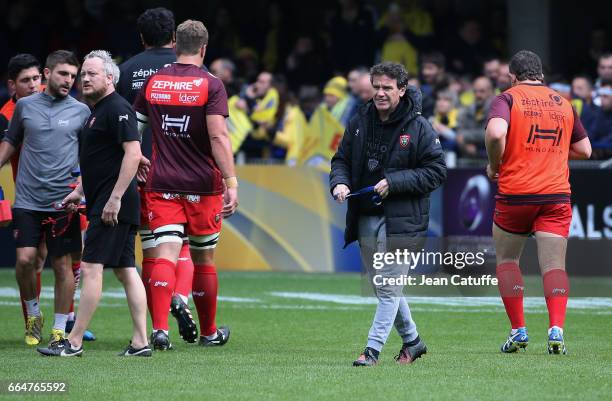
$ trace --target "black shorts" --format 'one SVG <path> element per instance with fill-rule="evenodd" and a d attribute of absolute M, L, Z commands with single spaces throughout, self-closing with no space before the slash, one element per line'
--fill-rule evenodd
<path fill-rule="evenodd" d="M 30 247 L 38 248 L 41 242 L 45 239 L 49 256 L 60 256 L 82 251 L 82 241 L 80 229 L 80 219 L 78 214 L 68 214 L 64 211 L 50 212 L 37 211 L 20 208 L 13 208 L 13 224 L 14 236 L 17 248 Z"/>
<path fill-rule="evenodd" d="M 104 265 L 104 267 L 135 267 L 135 238 L 137 230 L 137 225 L 121 223 L 115 226 L 106 225 L 96 218 L 97 221 L 91 222 L 85 234 L 83 255 L 81 261 L 89 263 L 99 263 Z"/>

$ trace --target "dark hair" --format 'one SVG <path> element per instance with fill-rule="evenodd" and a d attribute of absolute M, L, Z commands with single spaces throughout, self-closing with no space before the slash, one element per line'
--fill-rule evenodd
<path fill-rule="evenodd" d="M 169 10 L 159 6 L 158 8 L 148 9 L 141 14 L 137 20 L 137 28 L 146 46 L 160 47 L 165 45 L 172 41 L 175 28 L 174 14 Z"/>
<path fill-rule="evenodd" d="M 25 53 L 14 55 L 9 61 L 8 66 L 8 78 L 13 81 L 15 81 L 20 73 L 24 70 L 33 67 L 37 67 L 40 71 L 40 62 L 33 55 Z"/>
<path fill-rule="evenodd" d="M 608 87 L 608 86 L 612 87 L 612 79 L 602 79 L 600 83 L 600 87 Z"/>
<path fill-rule="evenodd" d="M 598 61 L 612 57 L 612 52 L 604 52 L 599 56 Z"/>
<path fill-rule="evenodd" d="M 76 56 L 73 52 L 65 50 L 56 50 L 48 55 L 45 64 L 45 68 L 52 70 L 59 64 L 67 64 L 75 66 L 78 68 L 81 66 Z"/>
<path fill-rule="evenodd" d="M 518 81 L 532 80 L 539 81 L 543 81 L 543 71 L 541 59 L 537 54 L 528 50 L 521 50 L 512 57 L 509 64 L 509 72 L 515 75 Z"/>
<path fill-rule="evenodd" d="M 390 78 L 395 79 L 398 88 L 403 88 L 407 86 L 409 78 L 409 75 L 405 68 L 402 64 L 390 62 L 384 62 L 373 66 L 370 71 L 370 79 L 373 83 L 373 77 L 376 76 L 386 75 Z"/>
<path fill-rule="evenodd" d="M 435 65 L 439 68 L 445 68 L 445 66 L 446 62 L 445 57 L 442 53 L 438 52 L 433 52 L 422 55 L 421 64 L 422 65 L 426 63 L 430 63 Z"/>

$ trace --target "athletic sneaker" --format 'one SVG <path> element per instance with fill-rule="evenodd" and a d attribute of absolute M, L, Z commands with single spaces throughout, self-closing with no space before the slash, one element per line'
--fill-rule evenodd
<path fill-rule="evenodd" d="M 82 356 L 83 350 L 82 346 L 77 349 L 73 349 L 68 339 L 66 337 L 60 341 L 51 343 L 47 348 L 38 347 L 37 350 L 41 355 L 48 356 L 71 357 L 75 356 L 79 357 Z"/>
<path fill-rule="evenodd" d="M 209 340 L 204 336 L 200 336 L 199 345 L 202 346 L 222 346 L 228 342 L 230 335 L 230 331 L 229 327 L 223 326 L 217 329 L 216 336 L 214 339 Z"/>
<path fill-rule="evenodd" d="M 394 359 L 400 364 L 408 364 L 412 363 L 423 355 L 427 353 L 427 348 L 424 342 L 419 338 L 415 344 L 409 343 L 404 343 L 398 355 Z"/>
<path fill-rule="evenodd" d="M 501 352 L 508 353 L 512 353 L 517 352 L 519 348 L 526 349 L 529 340 L 526 327 L 522 327 L 517 329 L 512 329 L 508 338 L 505 343 L 501 347 Z"/>
<path fill-rule="evenodd" d="M 59 329 L 52 329 L 49 341 L 49 345 L 50 344 L 54 342 L 58 342 L 65 338 L 65 332 Z"/>
<path fill-rule="evenodd" d="M 40 316 L 28 316 L 26 321 L 25 340 L 27 345 L 38 345 L 42 339 L 42 329 L 44 320 L 42 312 Z"/>
<path fill-rule="evenodd" d="M 150 339 L 150 344 L 152 344 L 154 350 L 158 350 L 162 351 L 166 350 L 170 350 L 173 348 L 168 335 L 162 330 L 158 330 L 153 332 Z"/>
<path fill-rule="evenodd" d="M 83 341 L 94 341 L 96 340 L 96 336 L 91 331 L 87 329 L 84 333 L 83 336 Z M 66 329 L 65 331 L 67 334 L 71 332 L 75 324 L 75 320 L 68 320 L 66 324 Z"/>
<path fill-rule="evenodd" d="M 548 354 L 567 354 L 566 348 L 564 342 L 563 333 L 563 329 L 556 326 L 552 326 L 548 331 Z"/>
<path fill-rule="evenodd" d="M 171 313 L 177 321 L 180 336 L 185 341 L 189 343 L 194 343 L 198 336 L 197 326 L 187 305 L 178 295 L 173 295 L 171 303 Z"/>
<path fill-rule="evenodd" d="M 119 352 L 118 356 L 133 357 L 150 357 L 152 356 L 152 352 L 151 347 L 147 345 L 141 348 L 137 349 L 132 346 L 131 341 L 130 342 L 130 343 L 126 349 L 120 353 Z"/>
<path fill-rule="evenodd" d="M 370 347 L 366 347 L 363 352 L 358 358 L 358 359 L 353 362 L 353 366 L 375 366 L 378 362 L 378 357 L 379 353 Z"/>

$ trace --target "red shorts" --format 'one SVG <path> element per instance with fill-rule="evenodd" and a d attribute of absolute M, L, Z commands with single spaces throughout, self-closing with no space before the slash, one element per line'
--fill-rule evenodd
<path fill-rule="evenodd" d="M 153 231 L 160 227 L 173 224 L 183 224 L 186 229 L 185 234 L 199 236 L 204 235 L 208 235 L 220 232 L 222 223 L 222 217 L 221 213 L 223 205 L 223 195 L 191 195 L 153 192 L 145 192 L 145 198 L 148 209 L 148 216 L 149 228 Z"/>
<path fill-rule="evenodd" d="M 559 235 L 567 238 L 572 218 L 572 211 L 571 204 L 567 203 L 563 203 L 536 205 L 531 205 L 509 204 L 504 202 L 496 201 L 493 221 L 500 228 L 510 233 L 521 234 L 530 234 L 537 231 L 547 232 Z"/>
<path fill-rule="evenodd" d="M 87 230 L 88 226 L 89 223 L 85 214 L 79 214 L 80 224 L 80 230 L 83 231 Z"/>

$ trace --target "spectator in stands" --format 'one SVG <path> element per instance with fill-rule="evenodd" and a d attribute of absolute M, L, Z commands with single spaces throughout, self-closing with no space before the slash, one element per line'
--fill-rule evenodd
<path fill-rule="evenodd" d="M 601 101 L 598 90 L 601 86 L 602 81 L 608 81 L 612 80 L 612 53 L 603 53 L 599 58 L 597 70 L 598 77 L 596 81 L 594 86 L 595 90 L 593 102 L 596 106 L 601 106 Z"/>
<path fill-rule="evenodd" d="M 589 77 L 582 75 L 574 77 L 571 84 L 571 102 L 576 111 L 578 116 L 582 118 L 583 113 L 585 109 L 592 106 L 592 91 L 593 93 L 592 83 Z"/>
<path fill-rule="evenodd" d="M 483 75 L 490 79 L 491 81 L 495 83 L 498 81 L 500 72 L 500 62 L 499 58 L 495 57 L 489 57 L 484 61 L 483 66 Z"/>
<path fill-rule="evenodd" d="M 286 68 L 288 81 L 290 89 L 296 92 L 303 85 L 321 85 L 321 77 L 326 75 L 324 66 L 321 60 L 321 55 L 316 50 L 315 42 L 312 36 L 305 35 L 300 35 L 297 39 L 292 50 L 286 60 Z"/>
<path fill-rule="evenodd" d="M 448 81 L 445 72 L 445 58 L 443 54 L 439 52 L 434 52 L 423 55 L 421 71 L 422 81 L 420 86 L 423 96 L 423 116 L 427 118 L 433 115 L 433 110 L 435 103 L 436 96 L 438 91 L 447 87 L 448 85 Z"/>
<path fill-rule="evenodd" d="M 341 76 L 336 76 L 329 80 L 326 84 L 323 90 L 324 100 L 325 105 L 335 119 L 339 121 L 343 126 L 347 125 L 351 110 L 349 108 L 349 97 L 347 91 L 348 87 L 347 80 Z"/>
<path fill-rule="evenodd" d="M 335 71 L 347 71 L 356 66 L 363 65 L 369 66 L 373 64 L 375 49 L 374 19 L 370 10 L 363 6 L 361 1 L 357 0 L 339 0 L 339 10 L 335 16 L 331 19 L 329 29 L 330 41 L 331 59 Z"/>
<path fill-rule="evenodd" d="M 447 53 L 450 61 L 449 66 L 451 70 L 459 74 L 471 74 L 472 76 L 482 72 L 482 66 L 484 61 L 493 51 L 485 39 L 483 40 L 480 22 L 473 19 L 468 19 L 462 23 L 458 32 L 456 39 L 448 42 Z"/>
<path fill-rule="evenodd" d="M 456 152 L 456 134 L 455 130 L 457 126 L 458 110 L 456 107 L 457 101 L 457 96 L 453 91 L 449 90 L 438 91 L 434 114 L 430 119 L 430 123 L 438 135 L 443 149 L 446 151 Z"/>
<path fill-rule="evenodd" d="M 511 79 L 509 73 L 509 63 L 505 61 L 501 61 L 499 65 L 498 77 L 496 83 L 496 88 L 500 93 L 503 92 L 511 87 Z"/>
<path fill-rule="evenodd" d="M 358 108 L 361 103 L 360 97 L 361 83 L 364 76 L 371 88 L 371 84 L 369 80 L 369 69 L 363 66 L 352 69 L 348 74 L 347 79 L 349 91 L 348 110 L 348 121 L 357 113 Z"/>
<path fill-rule="evenodd" d="M 225 58 L 221 58 L 213 61 L 210 65 L 210 72 L 214 75 L 218 77 L 223 83 L 227 92 L 228 98 L 239 93 L 240 91 L 240 85 L 235 78 L 234 75 L 236 68 L 234 63 L 229 59 Z"/>
<path fill-rule="evenodd" d="M 399 7 L 396 3 L 391 3 L 386 14 L 383 19 L 381 28 L 379 30 L 379 44 L 381 48 L 381 60 L 384 61 L 396 62 L 404 65 L 410 76 L 418 74 L 418 48 L 416 44 L 411 42 L 408 36 L 413 36 L 409 31 L 405 33 L 409 27 L 405 26 L 404 18 Z"/>
<path fill-rule="evenodd" d="M 594 106 L 584 111 L 582 120 L 586 130 L 592 143 L 593 151 L 592 159 L 602 159 L 612 157 L 612 80 L 600 80 L 600 87 L 597 91 L 597 95 L 601 102 L 601 107 Z"/>
<path fill-rule="evenodd" d="M 493 86 L 490 80 L 484 76 L 474 79 L 473 88 L 475 101 L 472 105 L 462 109 L 459 114 L 457 126 L 457 143 L 462 156 L 465 157 L 475 158 L 486 157 L 486 152 L 484 140 L 484 136 L 490 104 L 494 96 Z"/>

